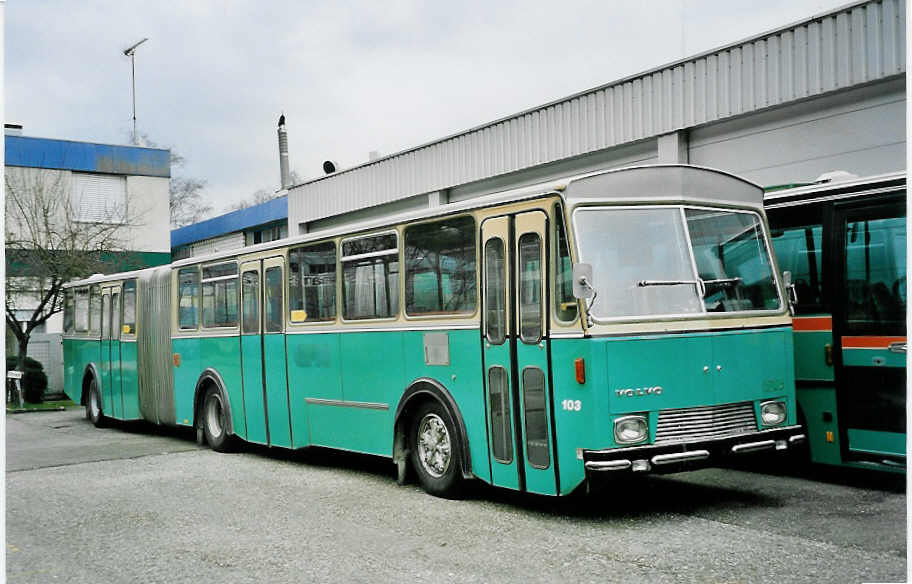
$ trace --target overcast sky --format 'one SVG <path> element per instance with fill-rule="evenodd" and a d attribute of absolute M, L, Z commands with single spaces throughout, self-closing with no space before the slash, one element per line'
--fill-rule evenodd
<path fill-rule="evenodd" d="M 303 179 L 320 176 L 322 160 L 333 159 L 341 169 L 367 161 L 369 152 L 394 153 L 586 89 L 811 16 L 846 3 L 830 0 L 651 0 L 434 2 L 403 1 L 345 2 L 261 1 L 256 2 L 80 1 L 11 0 L 5 8 L 6 121 L 24 124 L 24 135 L 112 143 L 128 143 L 132 126 L 130 61 L 121 51 L 145 36 L 151 39 L 135 53 L 138 131 L 184 155 L 187 164 L 173 173 L 207 180 L 205 196 L 218 211 L 262 188 L 274 190 L 279 186 L 276 122 L 281 111 L 286 112 L 291 166 Z"/>

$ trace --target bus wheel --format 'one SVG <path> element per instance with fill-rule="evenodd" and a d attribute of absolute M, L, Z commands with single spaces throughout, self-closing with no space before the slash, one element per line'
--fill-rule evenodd
<path fill-rule="evenodd" d="M 231 441 L 227 429 L 227 415 L 221 394 L 217 388 L 213 386 L 206 391 L 202 407 L 202 425 L 206 440 L 212 449 L 218 452 L 226 452 L 230 450 Z"/>
<path fill-rule="evenodd" d="M 430 494 L 446 498 L 454 498 L 458 496 L 461 485 L 461 447 L 453 430 L 454 426 L 448 413 L 442 406 L 435 402 L 429 402 L 419 407 L 412 420 L 409 443 L 411 462 L 423 489 Z"/>
<path fill-rule="evenodd" d="M 104 425 L 104 417 L 101 405 L 100 393 L 97 381 L 94 377 L 90 383 L 88 395 L 86 399 L 85 412 L 86 419 L 92 422 L 94 426 L 99 428 Z"/>

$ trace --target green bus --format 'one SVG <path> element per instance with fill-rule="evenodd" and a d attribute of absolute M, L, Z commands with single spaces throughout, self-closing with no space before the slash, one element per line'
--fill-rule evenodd
<path fill-rule="evenodd" d="M 772 190 L 766 194 L 766 209 L 773 232 L 772 240 L 781 268 L 791 272 L 797 294 L 793 325 L 799 414 L 802 424 L 806 424 L 811 461 L 824 464 L 877 469 L 904 473 L 906 464 L 906 187 L 905 172 L 872 177 Z"/>
<path fill-rule="evenodd" d="M 665 473 L 719 464 L 755 452 L 789 450 L 805 438 L 796 418 L 791 318 L 770 245 L 761 187 L 720 171 L 689 166 L 665 165 L 624 168 L 497 194 L 379 220 L 177 262 L 143 271 L 93 277 L 68 285 L 65 298 L 65 383 L 68 396 L 86 406 L 87 415 L 96 425 L 109 418 L 191 427 L 217 451 L 228 450 L 241 441 L 289 449 L 318 446 L 388 457 L 396 466 L 400 480 L 413 473 L 426 492 L 451 498 L 469 478 L 510 489 L 547 495 L 566 495 L 593 482 L 631 474 Z"/>

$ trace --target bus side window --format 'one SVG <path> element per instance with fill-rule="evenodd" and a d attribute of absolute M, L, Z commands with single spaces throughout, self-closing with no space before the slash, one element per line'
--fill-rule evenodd
<path fill-rule="evenodd" d="M 572 322 L 576 319 L 578 307 L 577 301 L 572 292 L 572 264 L 561 205 L 555 205 L 555 243 L 556 247 L 555 260 L 555 292 L 554 299 L 557 319 L 563 322 Z"/>
<path fill-rule="evenodd" d="M 395 317 L 399 311 L 399 273 L 398 236 L 395 232 L 342 241 L 343 297 L 343 317 L 350 320 L 388 318 Z"/>
<path fill-rule="evenodd" d="M 822 269 L 822 226 L 818 224 L 809 224 L 779 229 L 773 229 L 771 241 L 781 270 L 791 272 L 798 298 L 795 314 L 804 315 L 824 312 L 822 293 L 823 288 Z"/>
<path fill-rule="evenodd" d="M 202 268 L 202 324 L 204 328 L 233 327 L 237 326 L 238 318 L 238 268 L 234 261 L 221 264 L 206 266 Z"/>
<path fill-rule="evenodd" d="M 906 301 L 906 246 L 905 217 L 851 221 L 847 223 L 845 241 L 847 321 L 850 327 L 867 327 L 874 326 L 900 328 L 905 321 Z"/>
<path fill-rule="evenodd" d="M 99 286 L 91 286 L 89 292 L 89 322 L 88 333 L 92 336 L 99 336 L 101 331 L 102 305 L 101 291 Z"/>
<path fill-rule="evenodd" d="M 75 325 L 74 320 L 74 294 L 75 290 L 71 289 L 67 289 L 64 293 L 64 309 L 63 313 L 64 325 L 64 333 L 68 334 L 74 332 Z"/>
<path fill-rule="evenodd" d="M 475 238 L 475 222 L 471 216 L 464 216 L 406 227 L 404 257 L 406 272 L 405 281 L 406 313 L 410 316 L 464 313 L 474 312 L 476 295 Z"/>
<path fill-rule="evenodd" d="M 199 292 L 199 285 L 200 275 L 197 267 L 182 268 L 178 274 L 178 327 L 182 330 L 197 330 L 198 320 Z"/>
<path fill-rule="evenodd" d="M 136 334 L 136 280 L 129 280 L 124 283 L 123 288 L 123 334 Z"/>
<path fill-rule="evenodd" d="M 75 331 L 83 333 L 88 332 L 89 314 L 89 300 L 88 289 L 83 287 L 75 290 L 75 313 L 74 317 L 75 325 Z"/>
<path fill-rule="evenodd" d="M 336 248 L 334 242 L 331 241 L 289 250 L 289 293 L 288 304 L 290 320 L 294 323 L 305 322 L 331 321 L 336 318 Z"/>

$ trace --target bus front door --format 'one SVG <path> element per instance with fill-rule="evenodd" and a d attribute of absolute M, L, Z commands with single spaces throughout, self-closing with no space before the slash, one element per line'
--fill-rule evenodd
<path fill-rule="evenodd" d="M 241 297 L 242 313 L 241 350 L 244 399 L 248 441 L 272 446 L 293 447 L 290 421 L 286 362 L 284 304 L 284 258 L 277 257 L 241 263 Z"/>
<path fill-rule="evenodd" d="M 551 436 L 553 409 L 548 362 L 549 350 L 547 310 L 547 217 L 543 211 L 531 211 L 517 214 L 486 219 L 481 228 L 483 275 L 483 318 L 482 341 L 484 355 L 487 427 L 492 484 L 542 494 L 557 494 L 557 476 L 554 464 L 554 448 Z"/>
<path fill-rule="evenodd" d="M 835 218 L 838 282 L 846 283 L 834 296 L 834 336 L 838 343 L 839 358 L 836 362 L 837 406 L 844 459 L 858 462 L 869 461 L 891 465 L 905 465 L 906 307 L 906 225 L 904 200 L 896 200 L 861 206 L 837 206 Z"/>

